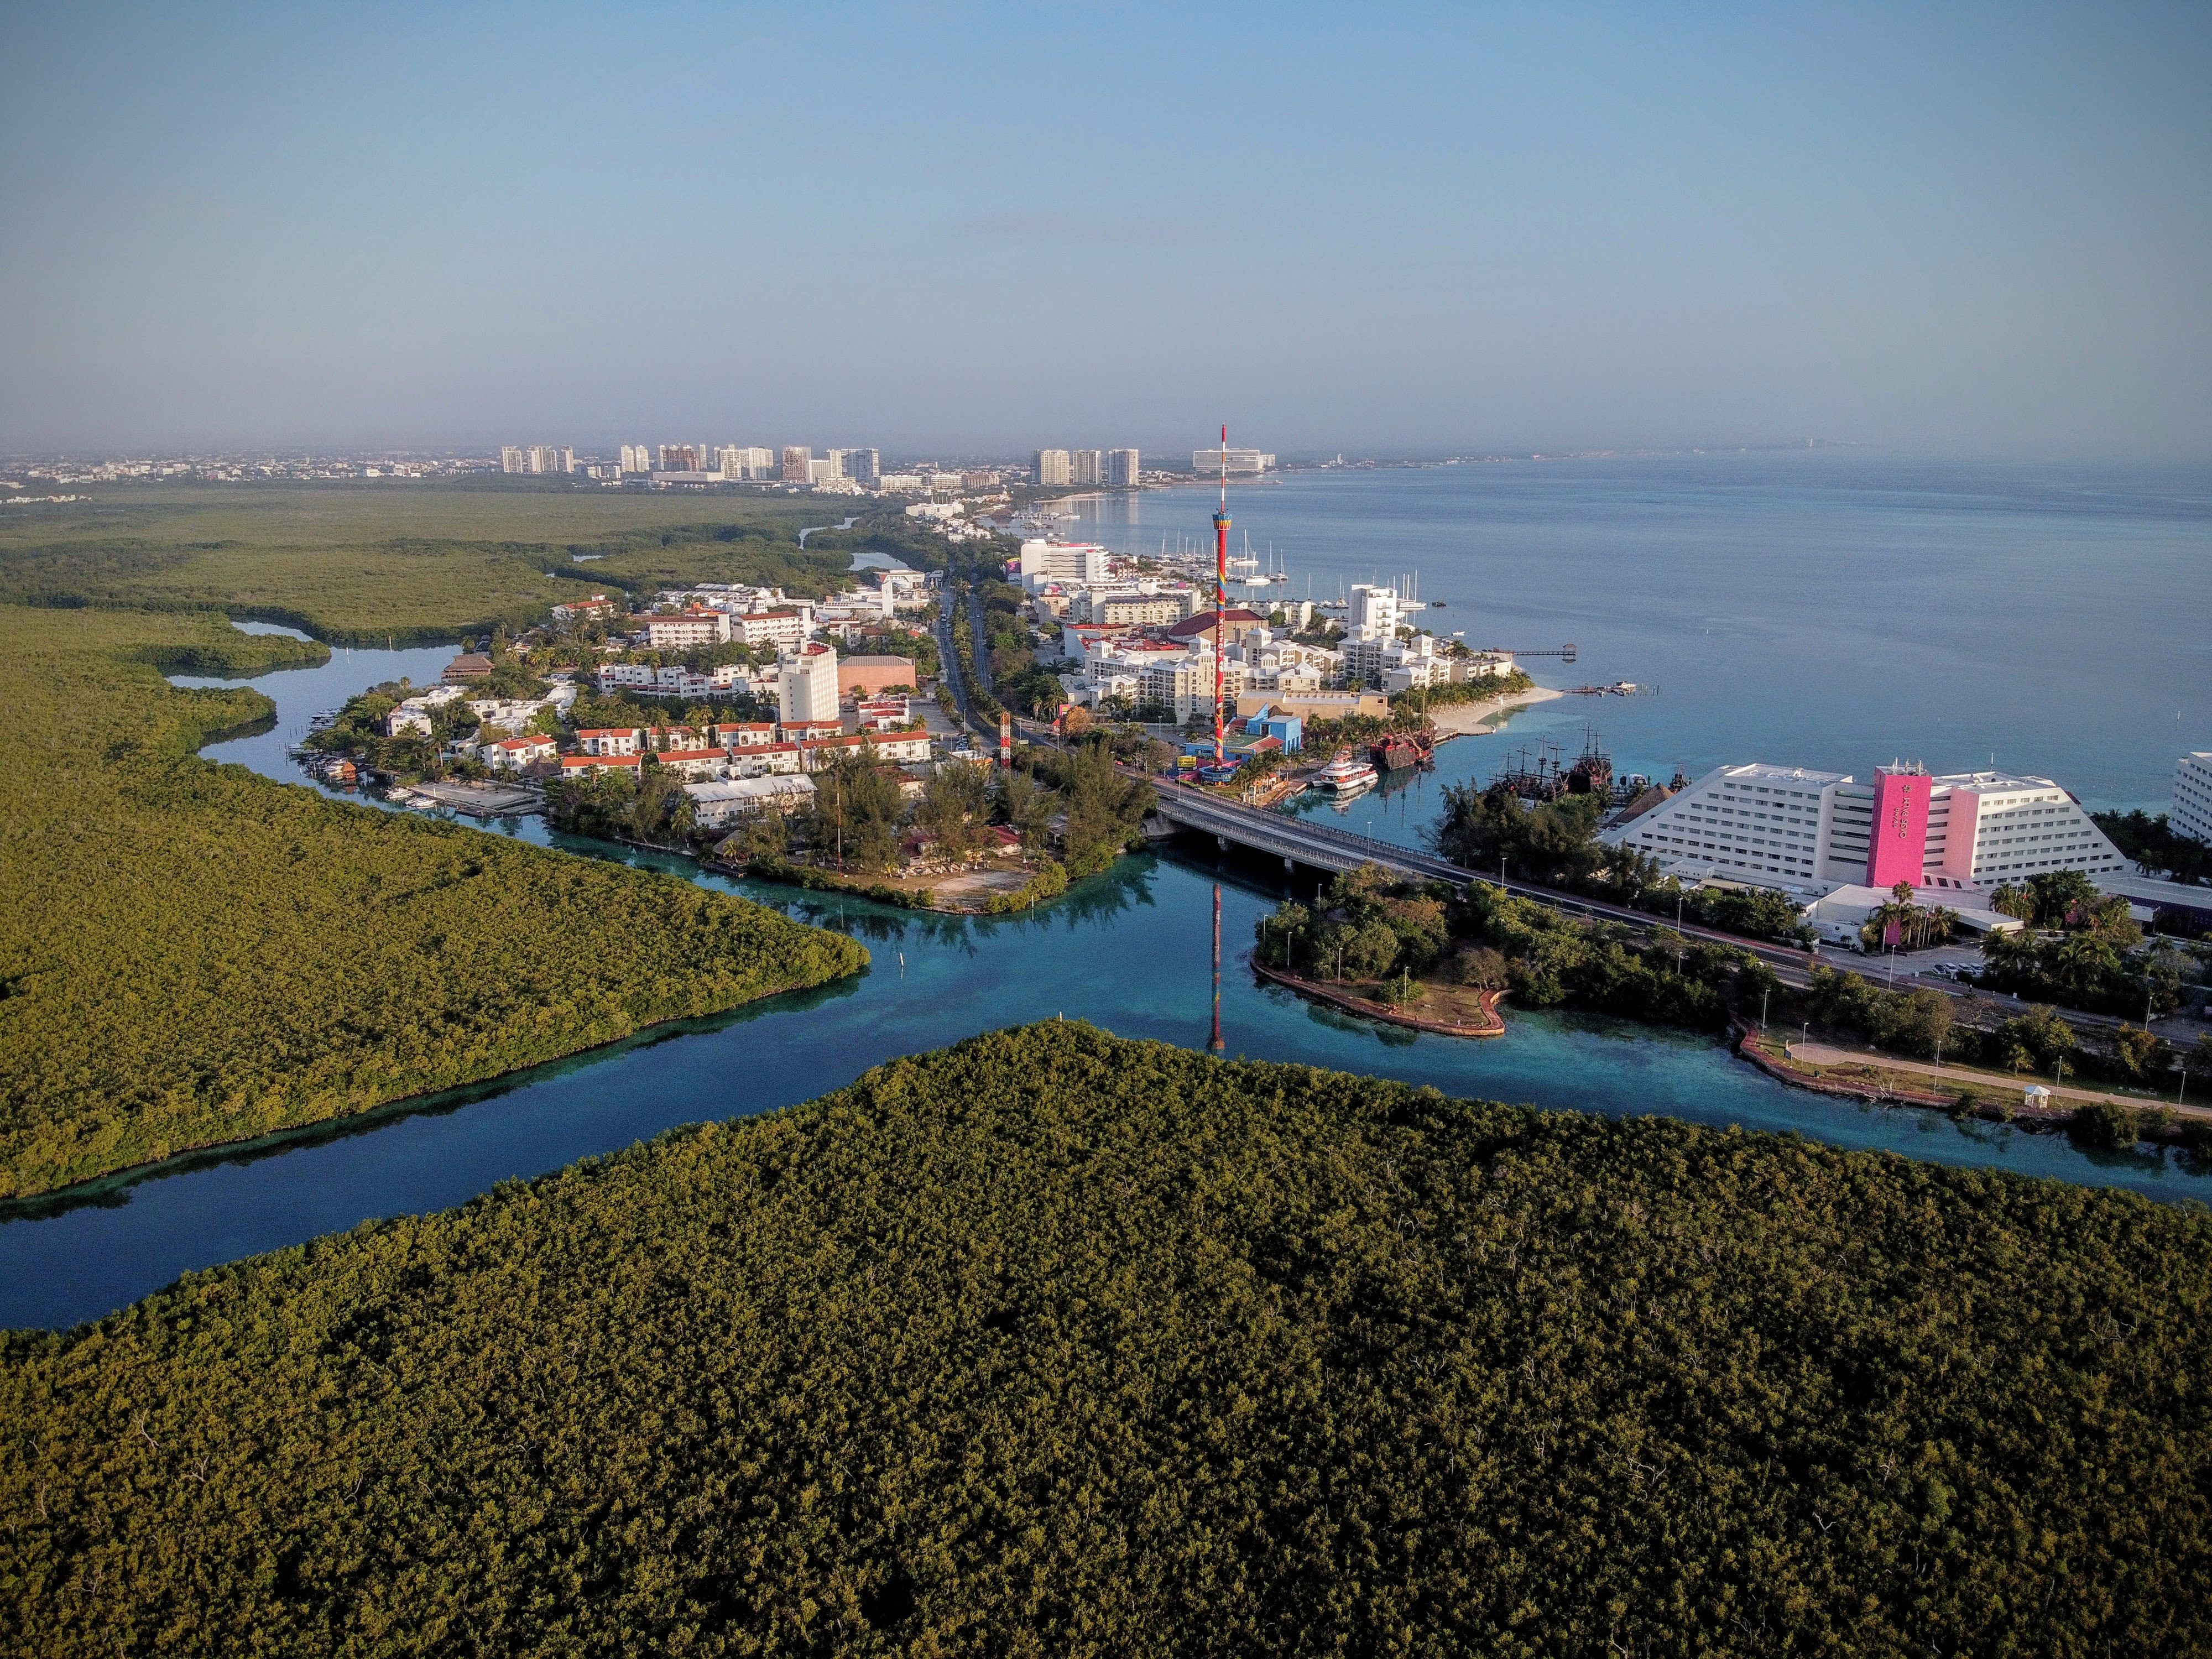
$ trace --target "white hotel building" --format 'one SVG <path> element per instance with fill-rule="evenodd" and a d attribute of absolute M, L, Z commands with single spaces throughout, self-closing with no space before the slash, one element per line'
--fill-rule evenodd
<path fill-rule="evenodd" d="M 2175 833 L 2212 844 L 2212 751 L 2197 751 L 2182 757 L 2177 763 L 2168 821 L 2169 828 Z"/>
<path fill-rule="evenodd" d="M 1929 777 L 1908 767 L 1879 768 L 1875 781 L 1862 783 L 1849 775 L 1760 763 L 1717 768 L 1676 795 L 1601 832 L 1602 840 L 1646 854 L 1680 878 L 1718 877 L 1814 896 L 1845 884 L 1884 886 L 1917 869 L 1917 886 L 1984 890 L 2042 872 L 2073 868 L 2094 877 L 2123 875 L 2129 864 L 2070 795 L 2048 779 L 1989 771 Z M 1896 798 L 1885 806 L 1885 820 L 1894 817 L 1881 850 L 1872 845 L 1876 796 Z"/>

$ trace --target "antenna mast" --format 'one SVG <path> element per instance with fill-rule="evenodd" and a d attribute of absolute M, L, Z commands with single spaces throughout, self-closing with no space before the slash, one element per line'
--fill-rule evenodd
<path fill-rule="evenodd" d="M 1219 505 L 1213 518 L 1217 543 L 1217 588 L 1214 624 L 1215 691 L 1213 702 L 1214 763 L 1217 769 L 1225 764 L 1224 732 L 1222 708 L 1224 685 L 1224 628 L 1225 607 L 1226 539 L 1231 520 L 1226 510 L 1226 423 L 1221 427 L 1221 447 L 1218 453 L 1220 486 Z"/>

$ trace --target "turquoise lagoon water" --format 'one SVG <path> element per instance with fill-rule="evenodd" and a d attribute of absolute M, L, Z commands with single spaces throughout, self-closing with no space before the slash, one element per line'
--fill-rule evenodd
<path fill-rule="evenodd" d="M 173 1163 L 87 1194 L 0 1208 L 0 1326 L 64 1326 L 125 1305 L 187 1271 L 300 1242 L 377 1217 L 429 1211 L 692 1121 L 771 1110 L 838 1087 L 872 1064 L 1009 1024 L 1066 1016 L 1129 1036 L 1201 1047 L 1209 1036 L 1213 896 L 1223 906 L 1223 1030 L 1230 1054 L 1288 1060 L 1432 1085 L 1449 1094 L 1798 1133 L 1841 1146 L 2129 1188 L 2160 1199 L 2212 1196 L 2201 1166 L 2162 1152 L 2088 1154 L 2060 1138 L 1910 1110 L 1852 1106 L 1776 1085 L 1706 1039 L 1589 1017 L 1508 1010 L 1508 1036 L 1481 1042 L 1410 1033 L 1351 1018 L 1259 983 L 1239 963 L 1257 919 L 1283 896 L 1280 871 L 1199 848 L 1138 857 L 1030 916 L 994 920 L 930 917 L 698 875 L 689 863 L 553 836 L 535 818 L 486 827 L 597 856 L 662 865 L 864 939 L 873 968 L 850 982 L 652 1032 L 608 1049 L 323 1129 Z M 1469 634 L 1480 643 L 1523 644 L 1540 623 L 1583 646 L 1571 678 L 1660 678 L 1661 697 L 1587 705 L 1656 754 L 1688 744 L 1700 708 L 1727 729 L 1681 762 L 1748 753 L 1848 766 L 1869 737 L 1864 708 L 1909 709 L 1893 675 L 1838 666 L 1888 635 L 1859 612 L 1820 663 L 1808 631 L 1788 633 L 1772 583 L 1736 611 L 1768 620 L 1714 647 L 1682 599 L 1644 606 L 1680 574 L 1617 573 L 1613 598 L 1593 591 L 1571 549 L 1551 562 L 1560 599 L 1546 612 L 1503 597 L 1506 578 L 1533 592 L 1542 577 L 1494 549 L 1489 589 L 1498 625 Z M 2149 800 L 2161 748 L 2154 721 L 2122 713 L 2148 697 L 2203 704 L 2209 684 L 2203 501 L 2177 489 L 2129 495 L 2074 515 L 2061 540 L 2022 562 L 2064 591 L 2044 599 L 2081 619 L 2111 614 L 2110 587 L 2155 574 L 2197 607 L 2194 629 L 2175 626 L 2174 606 L 2136 605 L 2120 632 L 2088 631 L 2063 669 L 2017 676 L 2015 720 L 2037 731 L 2061 781 L 2100 775 L 2106 800 Z M 1305 475 L 1231 505 L 1249 522 L 1307 490 L 1316 544 L 1291 563 L 1318 562 L 1337 523 L 1358 526 L 1374 546 L 1383 509 L 1407 520 L 1401 556 L 1346 568 L 1353 578 L 1421 567 L 1425 592 L 1449 598 L 1453 629 L 1468 623 L 1476 575 L 1439 578 L 1443 519 L 1466 512 L 1460 492 L 1500 477 L 1522 493 L 1561 490 L 1557 474 L 1468 468 L 1435 472 Z M 1734 503 L 1593 470 L 1582 536 L 1650 519 L 1674 562 L 1719 559 L 1698 525 L 1738 525 L 1729 560 L 1755 573 L 1781 530 L 1754 536 L 1739 522 L 1804 525 L 1745 483 Z M 279 708 L 274 731 L 210 746 L 209 757 L 298 783 L 285 752 L 313 714 L 381 679 L 434 680 L 450 649 L 337 653 L 328 665 L 257 680 Z M 1954 539 L 1993 547 L 2014 520 L 2044 516 L 2006 505 L 1941 507 L 1885 488 L 1851 514 L 1831 501 L 1816 509 L 1857 526 L 1832 558 L 1911 562 L 1954 513 Z M 1364 797 L 1349 817 L 1369 834 L 1412 841 L 1434 811 L 1439 783 L 1487 769 L 1501 740 L 1472 738 L 1445 745 L 1437 773 Z M 1686 671 L 1722 649 L 1780 678 L 1762 694 L 1725 700 Z M 1136 545 L 1168 512 L 1188 512 L 1195 535 L 1209 507 L 1193 491 L 1142 496 L 1121 533 Z M 1799 695 L 1837 695 L 1839 674 L 1856 699 L 1831 727 L 1795 708 Z M 1568 702 L 1516 718 L 1512 732 L 1566 729 Z M 1534 506 L 1522 506 L 1532 538 L 1574 543 Z M 2025 629 L 2021 602 L 1997 597 L 1986 607 Z M 1929 751 L 1931 764 L 1966 764 L 1972 756 Z M 1537 659 L 1538 678 L 1559 683 L 1560 665 Z M 1626 764 L 1644 765 L 1625 735 L 1615 745 Z M 1658 496 L 1638 514 L 1636 489 Z M 1994 723 L 2005 696 L 1984 697 Z"/>

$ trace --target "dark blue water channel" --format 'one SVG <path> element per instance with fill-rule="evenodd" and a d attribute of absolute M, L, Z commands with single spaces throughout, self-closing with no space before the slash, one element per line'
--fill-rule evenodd
<path fill-rule="evenodd" d="M 1259 983 L 1238 963 L 1260 916 L 1284 895 L 1280 869 L 1194 849 L 1135 857 L 1028 916 L 995 919 L 938 918 L 701 875 L 688 862 L 551 835 L 535 819 L 489 828 L 605 858 L 672 869 L 865 940 L 874 955 L 870 971 L 837 987 L 770 1000 L 714 1019 L 662 1028 L 609 1048 L 332 1126 L 181 1160 L 67 1197 L 0 1208 L 0 1325 L 58 1327 L 100 1316 L 159 1288 L 185 1271 L 276 1249 L 375 1218 L 449 1207 L 509 1178 L 532 1176 L 691 1121 L 753 1114 L 818 1096 L 881 1061 L 1020 1022 L 1079 1018 L 1121 1035 L 1201 1047 L 1208 1037 L 1212 989 L 1212 928 L 1217 888 L 1223 917 L 1222 1020 L 1230 1054 L 1301 1062 L 1435 1085 L 1449 1094 L 1802 1133 L 1838 1146 L 2131 1188 L 2166 1199 L 2212 1193 L 2196 1167 L 2159 1152 L 2089 1155 L 2060 1138 L 1910 1110 L 1853 1107 L 1774 1085 L 1709 1040 L 1603 1018 L 1512 1010 L 1505 1038 L 1481 1042 L 1412 1033 L 1354 1019 Z M 210 747 L 209 755 L 297 783 L 284 750 L 312 716 L 361 687 L 392 678 L 433 680 L 450 650 L 340 653 L 324 668 L 282 672 L 255 682 L 278 704 L 275 730 Z M 1408 825 L 1424 793 L 1387 803 Z"/>

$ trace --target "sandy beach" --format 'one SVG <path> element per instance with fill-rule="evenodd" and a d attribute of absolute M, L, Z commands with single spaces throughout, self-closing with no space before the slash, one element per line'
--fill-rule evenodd
<path fill-rule="evenodd" d="M 1450 705 L 1430 710 L 1430 718 L 1441 737 L 1486 734 L 1501 724 L 1504 716 L 1517 708 L 1561 697 L 1567 694 L 1557 689 L 1538 687 L 1500 699 Z"/>

